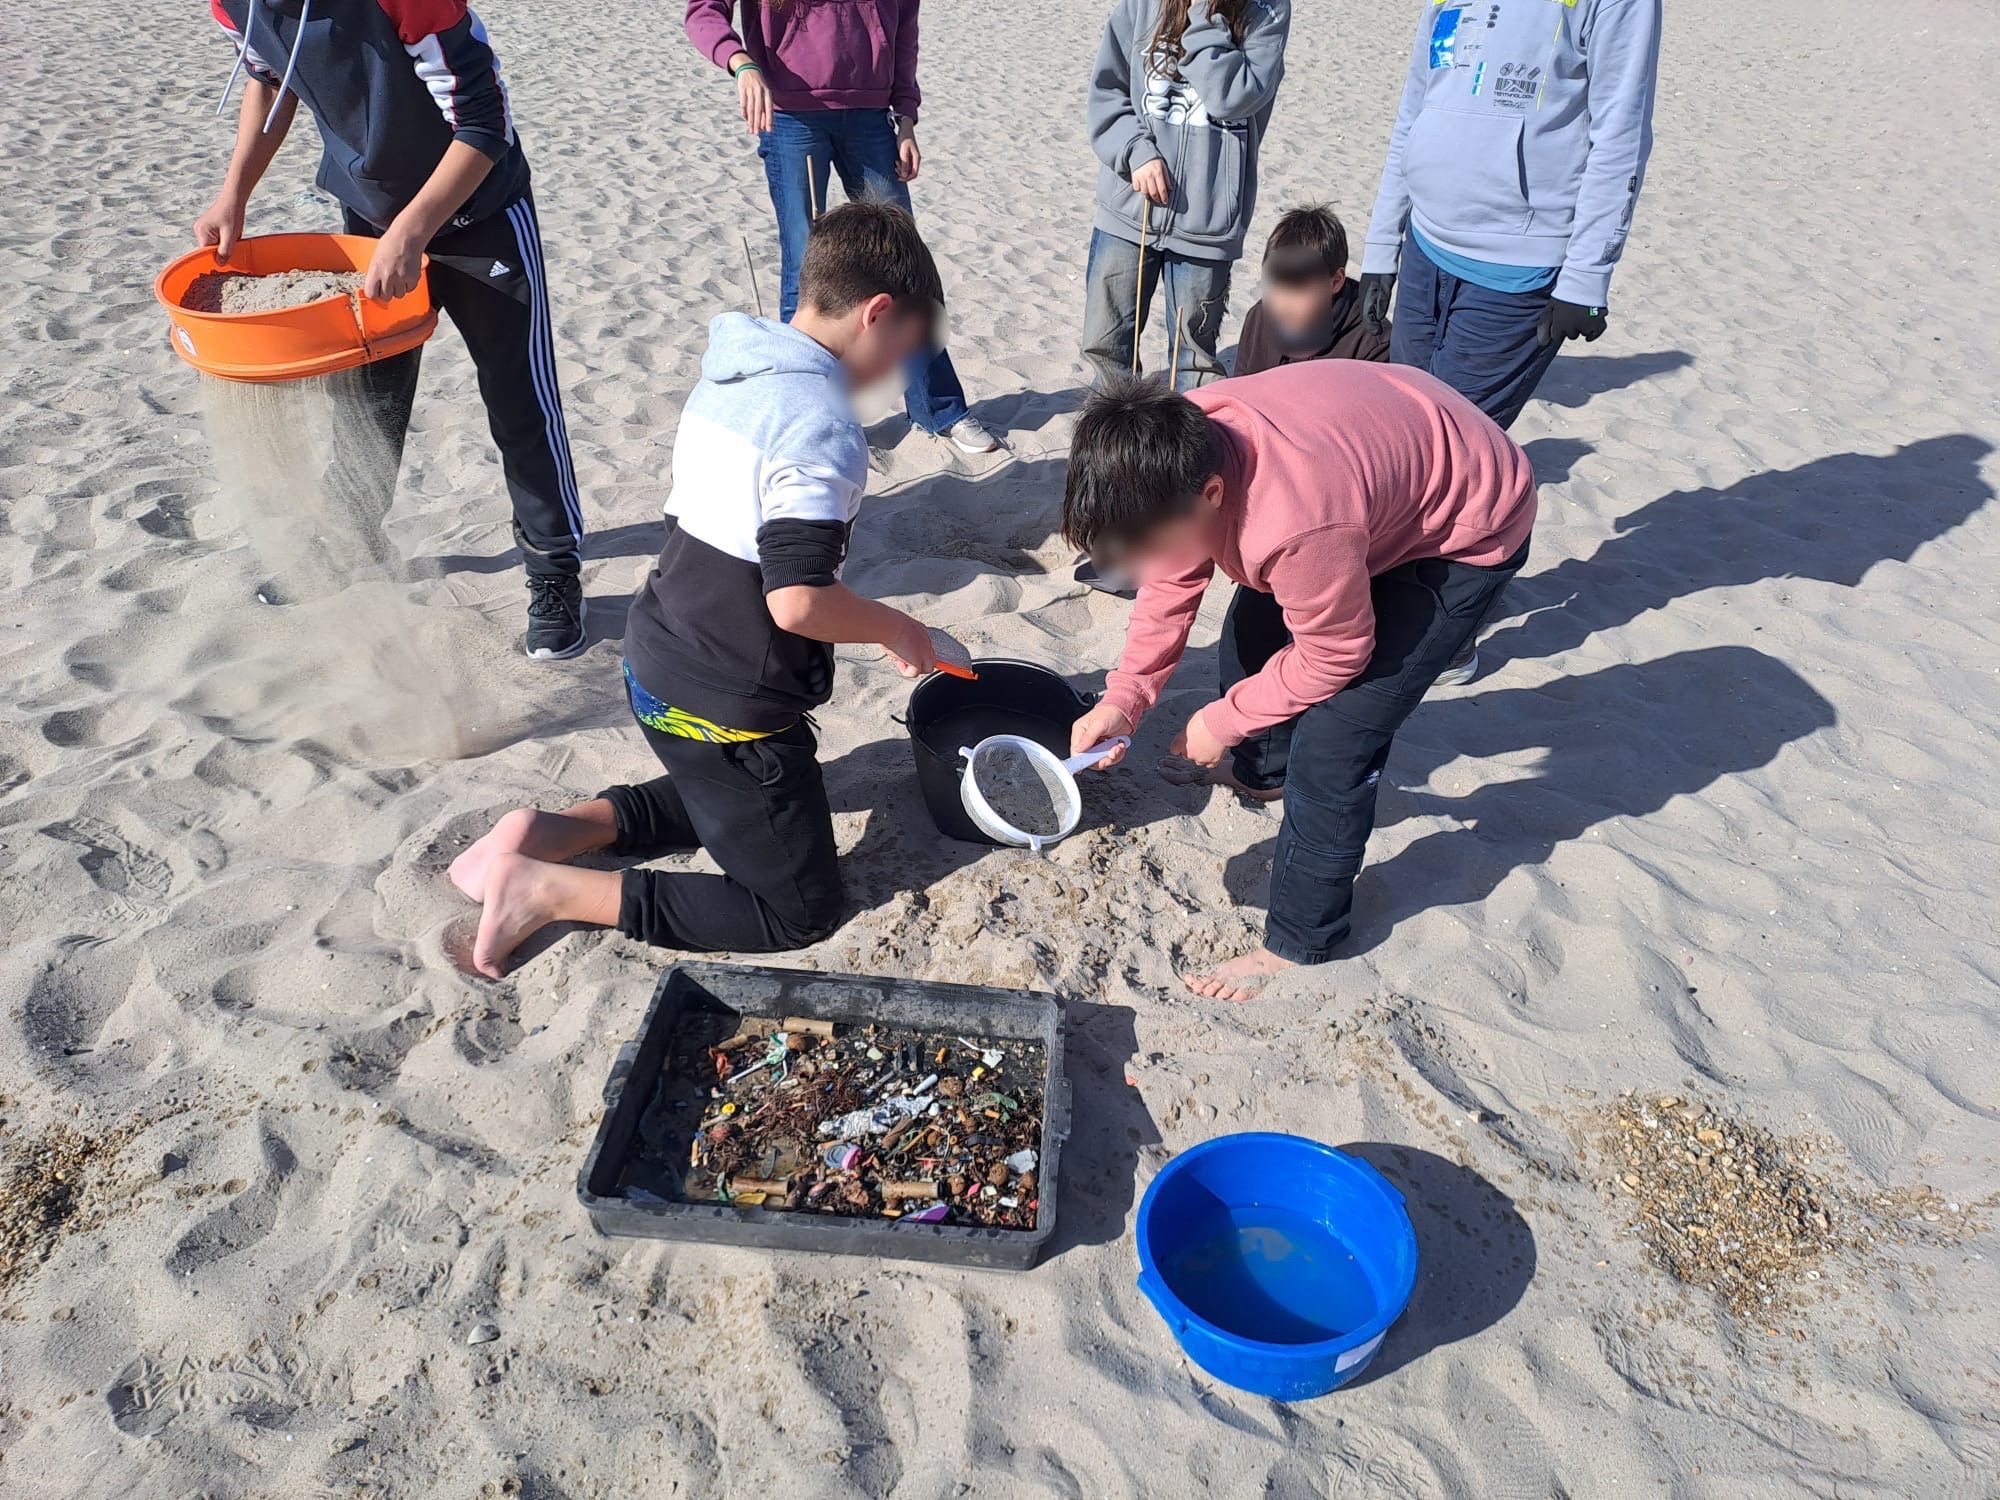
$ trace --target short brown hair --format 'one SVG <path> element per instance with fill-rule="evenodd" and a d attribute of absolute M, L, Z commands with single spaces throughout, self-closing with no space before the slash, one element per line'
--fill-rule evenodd
<path fill-rule="evenodd" d="M 799 300 L 823 313 L 838 316 L 880 294 L 890 295 L 900 309 L 920 313 L 934 324 L 945 300 L 938 269 L 910 214 L 893 203 L 856 200 L 823 213 L 812 226 L 800 272 Z"/>
<path fill-rule="evenodd" d="M 1204 486 L 1223 468 L 1223 447 L 1211 418 L 1200 408 L 1159 381 L 1118 376 L 1106 381 L 1087 399 L 1072 435 L 1061 518 L 1065 542 L 1095 557 L 1107 557 L 1140 540 L 1154 528 L 1191 512 Z"/>
<path fill-rule="evenodd" d="M 1347 232 L 1332 208 L 1322 204 L 1292 208 L 1283 214 L 1274 228 L 1265 248 L 1263 271 L 1266 279 L 1294 285 L 1323 277 L 1330 278 L 1345 271 L 1350 256 Z"/>

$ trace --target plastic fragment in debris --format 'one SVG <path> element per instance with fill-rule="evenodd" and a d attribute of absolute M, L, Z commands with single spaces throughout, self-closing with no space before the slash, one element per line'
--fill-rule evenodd
<path fill-rule="evenodd" d="M 1000 1207 L 1012 1209 L 1019 1206 L 1019 1196 L 1000 1196 L 996 1201 Z"/>
<path fill-rule="evenodd" d="M 950 1206 L 946 1203 L 940 1202 L 928 1206 L 920 1210 L 904 1215 L 900 1222 L 909 1223 L 934 1223 L 946 1221 L 950 1212 Z"/>
<path fill-rule="evenodd" d="M 1037 1152 L 1031 1148 L 1018 1151 L 1005 1159 L 1006 1164 L 1010 1170 L 1016 1173 L 1026 1173 L 1034 1170 L 1038 1160 Z"/>
<path fill-rule="evenodd" d="M 861 1148 L 846 1141 L 837 1141 L 823 1148 L 820 1159 L 833 1170 L 842 1171 L 851 1169 L 861 1156 Z"/>
<path fill-rule="evenodd" d="M 820 1136 L 841 1140 L 851 1140 L 864 1135 L 880 1135 L 899 1122 L 923 1112 L 932 1103 L 931 1096 L 925 1095 L 889 1097 L 870 1107 L 853 1111 L 819 1126 Z"/>

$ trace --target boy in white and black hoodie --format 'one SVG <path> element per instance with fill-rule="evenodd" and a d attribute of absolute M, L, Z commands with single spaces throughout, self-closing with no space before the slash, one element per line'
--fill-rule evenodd
<path fill-rule="evenodd" d="M 800 305 L 789 324 L 730 313 L 712 321 L 710 347 L 676 433 L 664 548 L 629 611 L 623 686 L 637 724 L 667 774 L 642 784 L 618 786 L 561 813 L 514 810 L 452 865 L 453 883 L 484 908 L 473 957 L 476 968 L 497 978 L 522 940 L 554 920 L 613 926 L 645 942 L 692 951 L 766 952 L 806 946 L 833 931 L 845 911 L 831 816 L 808 714 L 832 694 L 835 643 L 883 645 L 907 677 L 934 667 L 930 632 L 910 615 L 856 594 L 838 580 L 868 473 L 866 439 L 852 408 L 850 390 L 890 375 L 940 331 L 943 293 L 936 268 L 908 213 L 887 204 L 856 202 L 827 212 L 813 226 L 800 273 Z M 591 850 L 639 856 L 706 848 L 723 874 L 577 869 L 564 862 Z"/>
<path fill-rule="evenodd" d="M 387 300 L 417 286 L 428 252 L 430 296 L 458 328 L 472 357 L 510 495 L 529 588 L 525 653 L 541 660 L 574 656 L 586 647 L 580 579 L 581 508 L 557 382 L 542 246 L 525 157 L 514 129 L 506 86 L 483 24 L 462 0 L 374 0 L 354 4 L 285 0 L 211 0 L 211 12 L 238 49 L 230 84 L 247 75 L 230 165 L 222 189 L 194 225 L 197 243 L 213 246 L 225 265 L 243 229 L 247 200 L 283 142 L 301 99 L 314 117 L 324 146 L 317 184 L 342 204 L 346 232 L 379 240 L 364 280 L 364 295 Z M 399 456 L 418 377 L 421 349 L 358 370 L 386 438 Z"/>

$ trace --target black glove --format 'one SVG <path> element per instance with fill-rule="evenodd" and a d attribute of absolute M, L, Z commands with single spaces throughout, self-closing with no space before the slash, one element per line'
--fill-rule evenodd
<path fill-rule="evenodd" d="M 1552 297 L 1544 307 L 1538 327 L 1537 337 L 1540 347 L 1581 336 L 1588 343 L 1602 336 L 1606 328 L 1606 310 L 1601 307 L 1588 307 Z"/>
<path fill-rule="evenodd" d="M 1361 315 L 1364 327 L 1369 334 L 1378 336 L 1383 333 L 1390 313 L 1393 290 L 1396 279 L 1395 273 L 1363 273 L 1359 279 Z"/>

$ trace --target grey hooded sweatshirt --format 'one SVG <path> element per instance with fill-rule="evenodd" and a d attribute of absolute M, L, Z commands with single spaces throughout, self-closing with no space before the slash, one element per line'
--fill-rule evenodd
<path fill-rule="evenodd" d="M 1173 187 L 1168 204 L 1152 208 L 1146 243 L 1196 259 L 1235 261 L 1255 208 L 1258 151 L 1282 76 L 1291 0 L 1252 0 L 1244 39 L 1239 46 L 1207 0 L 1194 0 L 1183 37 L 1178 79 L 1151 72 L 1147 56 L 1158 18 L 1159 0 L 1116 0 L 1095 62 L 1088 95 L 1087 124 L 1100 163 L 1095 227 L 1129 242 L 1140 243 L 1146 202 L 1130 185 L 1131 173 L 1155 158 L 1162 159 Z"/>
<path fill-rule="evenodd" d="M 1365 245 L 1363 273 L 1395 272 L 1408 224 L 1440 249 L 1472 259 L 1522 267 L 1560 267 L 1552 295 L 1586 307 L 1605 304 L 1612 268 L 1622 253 L 1650 151 L 1662 0 L 1421 0 L 1421 19 Z"/>

